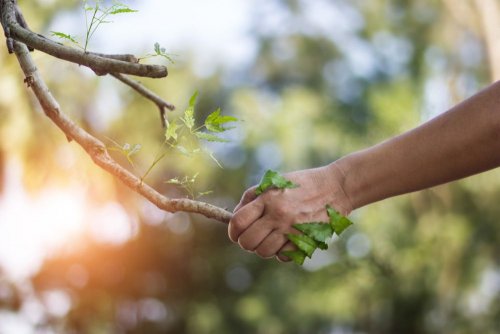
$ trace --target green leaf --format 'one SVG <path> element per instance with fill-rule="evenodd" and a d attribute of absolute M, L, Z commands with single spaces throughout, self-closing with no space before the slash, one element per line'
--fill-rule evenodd
<path fill-rule="evenodd" d="M 294 262 L 299 265 L 301 265 L 303 264 L 306 257 L 305 253 L 299 250 L 295 250 L 293 251 L 282 251 L 281 254 L 289 258 Z"/>
<path fill-rule="evenodd" d="M 63 39 L 68 40 L 73 43 L 78 44 L 78 43 L 74 37 L 72 36 L 71 35 L 56 31 L 51 31 L 51 35 Z"/>
<path fill-rule="evenodd" d="M 287 234 L 288 239 L 293 243 L 310 258 L 318 246 L 318 243 L 313 239 L 305 235 Z"/>
<path fill-rule="evenodd" d="M 342 215 L 328 205 L 326 206 L 328 217 L 329 215 L 330 220 L 330 224 L 337 235 L 339 235 L 346 229 L 351 225 L 354 224 L 348 218 Z"/>
<path fill-rule="evenodd" d="M 154 50 L 156 54 L 160 55 L 161 53 L 160 44 L 157 42 L 155 42 L 154 45 Z"/>
<path fill-rule="evenodd" d="M 318 242 L 325 243 L 328 239 L 332 237 L 334 231 L 331 225 L 327 223 L 319 222 L 311 222 L 309 223 L 294 224 L 293 227 Z"/>
<path fill-rule="evenodd" d="M 327 250 L 328 248 L 328 244 L 324 242 L 318 242 L 318 248 L 322 250 Z"/>
<path fill-rule="evenodd" d="M 198 94 L 196 90 L 193 95 L 192 95 L 190 99 L 188 108 L 186 109 L 184 113 L 184 117 L 182 119 L 186 126 L 191 130 L 193 127 L 195 123 L 194 116 L 194 110 Z"/>
<path fill-rule="evenodd" d="M 134 10 L 128 7 L 121 7 L 116 9 L 115 9 L 109 12 L 109 15 L 112 15 L 124 13 L 129 13 L 138 12 L 138 10 Z"/>
<path fill-rule="evenodd" d="M 175 121 L 173 122 L 168 124 L 165 133 L 165 140 L 167 141 L 171 138 L 175 140 L 177 140 L 178 136 L 177 131 L 179 127 L 179 125 Z"/>
<path fill-rule="evenodd" d="M 221 109 L 219 108 L 213 112 L 209 115 L 208 116 L 205 121 L 205 126 L 209 131 L 214 132 L 223 132 L 231 129 L 235 127 L 224 128 L 223 124 L 231 122 L 235 122 L 239 120 L 238 119 L 232 116 L 221 116 Z"/>
<path fill-rule="evenodd" d="M 198 95 L 198 91 L 195 91 L 191 97 L 190 98 L 189 102 L 189 106 L 193 108 L 193 110 L 196 103 Z"/>
<path fill-rule="evenodd" d="M 198 131 L 194 134 L 200 139 L 205 140 L 211 142 L 230 142 L 227 140 L 222 138 L 215 135 Z"/>
<path fill-rule="evenodd" d="M 282 176 L 279 172 L 271 170 L 267 170 L 261 180 L 255 191 L 256 196 L 261 194 L 270 188 L 284 189 L 287 188 L 295 188 L 299 186 L 291 181 Z"/>

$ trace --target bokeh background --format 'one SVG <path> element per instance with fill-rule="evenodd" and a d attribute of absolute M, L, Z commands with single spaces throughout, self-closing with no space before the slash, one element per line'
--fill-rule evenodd
<path fill-rule="evenodd" d="M 373 204 L 352 213 L 355 225 L 334 241 L 328 251 L 319 252 L 302 267 L 258 258 L 229 242 L 225 225 L 196 215 L 164 213 L 96 167 L 76 144 L 67 142 L 64 136 L 44 115 L 25 85 L 14 56 L 8 55 L 3 46 L 0 59 L 0 333 L 466 333 L 500 333 L 500 171 L 492 171 L 451 184 Z M 233 0 L 133 1 L 125 2 L 140 12 L 116 17 L 98 31 L 89 48 L 101 52 L 147 54 L 157 41 L 175 56 L 167 79 L 141 81 L 177 106 L 180 114 L 195 90 L 201 92 L 196 114 L 199 120 L 218 107 L 242 120 L 226 137 L 231 143 L 209 145 L 224 166 L 223 170 L 204 156 L 189 159 L 172 153 L 154 168 L 147 181 L 168 196 L 183 197 L 185 193 L 164 181 L 199 172 L 196 190 L 214 192 L 203 200 L 231 209 L 248 186 L 256 183 L 267 168 L 288 171 L 327 164 L 337 158 L 417 126 L 500 78 L 500 5 L 497 0 L 313 0 Z M 134 168 L 117 152 L 115 157 L 140 176 L 152 162 L 164 135 L 155 106 L 109 77 L 95 77 L 91 71 L 34 51 L 35 61 L 66 114 L 108 144 L 141 144 L 141 150 L 133 156 Z M 34 0 L 20 4 L 32 28 L 48 36 L 53 29 L 82 37 L 86 25 L 80 1 Z"/>

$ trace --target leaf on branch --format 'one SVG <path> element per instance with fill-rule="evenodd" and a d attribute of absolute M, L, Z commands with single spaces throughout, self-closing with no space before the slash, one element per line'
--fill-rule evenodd
<path fill-rule="evenodd" d="M 206 129 L 212 132 L 223 132 L 235 128 L 233 127 L 225 128 L 223 125 L 226 123 L 235 122 L 239 120 L 235 117 L 231 116 L 221 116 L 221 109 L 219 108 L 213 112 L 209 115 L 208 116 L 205 121 L 205 125 Z"/>
<path fill-rule="evenodd" d="M 192 129 L 195 123 L 194 114 L 194 110 L 198 94 L 196 90 L 193 95 L 192 95 L 190 99 L 188 108 L 185 110 L 183 119 L 182 117 L 182 120 L 188 128 L 190 130 Z"/>
<path fill-rule="evenodd" d="M 75 37 L 68 34 L 66 34 L 62 32 L 55 31 L 51 31 L 51 35 L 54 36 L 55 36 L 61 39 L 70 41 L 71 42 L 76 44 L 80 44 L 76 41 Z"/>
<path fill-rule="evenodd" d="M 326 206 L 328 217 L 329 215 L 330 224 L 337 235 L 339 235 L 346 229 L 351 225 L 354 223 L 351 221 L 346 217 L 337 212 L 337 211 L 328 205 Z"/>
<path fill-rule="evenodd" d="M 177 131 L 179 127 L 178 123 L 174 121 L 174 122 L 169 123 L 165 132 L 165 140 L 167 141 L 171 138 L 175 140 L 179 139 L 178 138 L 178 136 Z"/>
<path fill-rule="evenodd" d="M 296 184 L 282 176 L 279 172 L 271 170 L 267 170 L 261 180 L 260 183 L 256 189 L 255 192 L 256 195 L 259 195 L 271 188 L 283 189 L 288 188 L 290 189 L 300 187 Z"/>
<path fill-rule="evenodd" d="M 124 13 L 129 13 L 138 12 L 138 10 L 134 10 L 128 7 L 122 7 L 113 10 L 109 12 L 109 15 L 114 15 Z"/>

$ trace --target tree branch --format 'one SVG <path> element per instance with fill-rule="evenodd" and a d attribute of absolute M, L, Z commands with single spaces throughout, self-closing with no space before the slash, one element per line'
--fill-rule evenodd
<path fill-rule="evenodd" d="M 150 90 L 145 87 L 139 82 L 133 80 L 121 74 L 117 73 L 111 73 L 111 75 L 125 84 L 129 86 L 148 99 L 155 103 L 159 109 L 160 113 L 161 122 L 163 127 L 166 127 L 166 120 L 165 109 L 174 110 L 175 106 L 168 102 L 163 99 Z"/>
<path fill-rule="evenodd" d="M 96 164 L 116 177 L 132 190 L 140 194 L 159 208 L 171 212 L 183 211 L 188 212 L 198 213 L 210 218 L 226 223 L 231 219 L 232 214 L 226 210 L 207 203 L 186 199 L 172 199 L 162 195 L 117 163 L 108 153 L 104 144 L 81 128 L 61 112 L 59 104 L 52 95 L 39 73 L 30 55 L 26 45 L 17 41 L 13 41 L 13 49 L 25 76 L 25 81 L 34 93 L 45 113 L 65 134 L 67 138 L 76 141 L 89 155 Z"/>
<path fill-rule="evenodd" d="M 86 52 L 57 43 L 41 35 L 32 32 L 24 27 L 26 25 L 19 10 L 17 8 L 15 0 L 1 0 L 2 24 L 6 35 L 9 52 L 12 52 L 12 39 L 18 40 L 28 46 L 36 49 L 58 58 L 91 68 L 97 75 L 104 75 L 108 73 L 121 73 L 145 77 L 160 78 L 168 75 L 166 66 L 144 64 L 140 64 L 136 62 L 125 61 L 110 57 L 104 57 L 96 53 Z"/>

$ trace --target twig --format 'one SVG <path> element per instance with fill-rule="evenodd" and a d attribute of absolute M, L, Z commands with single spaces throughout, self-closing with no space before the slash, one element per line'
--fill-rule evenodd
<path fill-rule="evenodd" d="M 168 72 L 165 66 L 145 64 L 119 60 L 101 56 L 95 53 L 84 52 L 80 50 L 57 43 L 41 35 L 32 32 L 21 25 L 18 20 L 23 21 L 19 10 L 17 9 L 15 0 L 0 0 L 2 9 L 2 25 L 6 35 L 9 52 L 12 52 L 12 38 L 36 49 L 58 58 L 91 68 L 97 75 L 104 75 L 108 73 L 121 73 L 146 77 L 158 78 L 167 76 Z"/>
<path fill-rule="evenodd" d="M 186 199 L 172 199 L 162 195 L 117 163 L 108 153 L 104 144 L 80 127 L 61 112 L 59 104 L 52 95 L 39 73 L 33 61 L 26 45 L 17 41 L 13 41 L 13 49 L 26 78 L 25 81 L 32 90 L 40 103 L 46 115 L 62 130 L 66 137 L 75 141 L 85 150 L 96 164 L 117 178 L 134 191 L 141 195 L 161 209 L 171 212 L 183 211 L 188 212 L 198 213 L 210 218 L 226 223 L 231 219 L 232 214 L 226 210 L 203 202 Z"/>
<path fill-rule="evenodd" d="M 146 98 L 150 100 L 156 104 L 159 109 L 160 113 L 161 122 L 163 127 L 166 127 L 166 120 L 165 109 L 174 110 L 175 106 L 168 102 L 163 99 L 150 90 L 145 87 L 139 82 L 133 80 L 121 74 L 117 73 L 109 73 L 114 77 L 135 90 Z"/>

